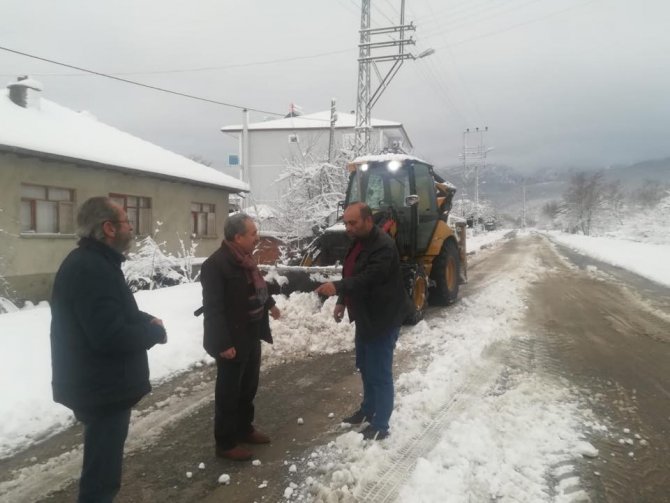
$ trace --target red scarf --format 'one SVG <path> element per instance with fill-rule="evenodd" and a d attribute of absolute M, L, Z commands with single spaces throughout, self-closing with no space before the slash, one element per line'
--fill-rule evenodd
<path fill-rule="evenodd" d="M 363 246 L 361 241 L 357 241 L 346 257 L 343 266 L 343 278 L 354 276 L 355 264 L 358 256 L 362 250 Z M 353 321 L 355 318 L 353 304 L 349 295 L 345 295 L 344 300 L 349 315 L 349 319 Z"/>
<path fill-rule="evenodd" d="M 230 253 L 236 264 L 242 268 L 247 276 L 248 282 L 254 286 L 254 294 L 249 297 L 250 308 L 249 315 L 252 321 L 257 321 L 263 317 L 265 304 L 268 298 L 267 284 L 261 274 L 256 263 L 251 255 L 243 250 L 235 243 L 224 240 L 222 244 Z"/>

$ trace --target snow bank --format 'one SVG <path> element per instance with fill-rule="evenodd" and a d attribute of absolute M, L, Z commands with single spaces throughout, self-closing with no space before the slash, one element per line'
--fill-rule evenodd
<path fill-rule="evenodd" d="M 578 252 L 589 256 L 606 263 L 629 270 L 651 280 L 666 286 L 670 286 L 670 244 L 655 244 L 644 242 L 630 241 L 608 237 L 597 237 L 569 234 L 558 232 L 549 232 L 550 236 L 553 240 Z M 670 232 L 666 231 L 666 235 L 670 235 Z"/>
<path fill-rule="evenodd" d="M 34 308 L 0 315 L 0 350 L 3 356 L 3 364 L 0 368 L 0 401 L 3 405 L 3 419 L 0 423 L 0 459 L 39 439 L 70 426 L 75 421 L 69 409 L 53 402 L 51 391 L 51 362 L 49 332 L 51 315 L 47 303 Z M 135 294 L 140 309 L 162 319 L 167 329 L 168 344 L 155 346 L 148 352 L 152 383 L 158 383 L 186 370 L 213 361 L 202 348 L 202 318 L 196 318 L 193 313 L 201 304 L 201 287 L 199 283 L 191 283 L 152 291 L 141 291 Z M 276 298 L 278 306 L 282 311 L 282 319 L 270 321 L 275 341 L 274 346 L 263 345 L 263 366 L 269 366 L 315 354 L 333 353 L 353 348 L 353 327 L 348 323 L 336 324 L 332 317 L 334 298 L 322 305 L 314 293 L 295 293 L 289 298 L 281 296 Z"/>

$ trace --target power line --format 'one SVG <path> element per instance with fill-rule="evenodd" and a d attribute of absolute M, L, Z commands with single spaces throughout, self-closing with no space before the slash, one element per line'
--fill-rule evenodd
<path fill-rule="evenodd" d="M 426 38 L 430 38 L 437 33 L 443 32 L 445 27 L 453 31 L 466 27 L 504 15 L 537 2 L 541 0 L 528 0 L 530 1 L 512 6 L 499 6 L 491 9 L 487 12 L 481 12 L 460 18 L 453 24 L 454 20 L 441 26 L 428 31 Z M 463 22 L 466 19 L 475 17 L 471 21 Z M 479 17 L 480 14 L 490 14 L 483 16 Z"/>
<path fill-rule="evenodd" d="M 483 123 L 483 115 L 480 106 L 473 96 L 474 93 L 473 88 L 466 83 L 459 69 L 456 57 L 448 44 L 446 47 L 452 62 L 454 73 L 461 84 L 463 92 L 469 100 L 474 106 L 474 108 L 480 119 Z M 431 3 L 430 0 L 426 0 L 428 8 L 431 13 L 435 12 Z M 448 42 L 445 35 L 441 34 L 442 41 L 446 44 Z M 437 57 L 440 58 L 440 54 L 438 53 Z"/>
<path fill-rule="evenodd" d="M 3 50 L 12 53 L 69 68 L 118 81 L 157 91 L 218 105 L 244 110 L 248 110 L 271 115 L 284 116 L 285 114 L 258 109 L 219 101 L 200 97 L 193 95 L 146 84 L 103 73 L 76 66 L 42 57 L 26 53 L 12 49 L 0 46 L 0 50 Z"/>
<path fill-rule="evenodd" d="M 515 28 L 535 23 L 554 16 L 559 15 L 568 11 L 583 7 L 595 2 L 597 0 L 588 0 L 588 1 L 574 5 L 568 8 L 550 13 L 546 15 L 531 19 L 525 22 L 518 23 L 496 31 L 491 32 L 478 36 L 473 37 L 435 48 L 436 50 L 446 47 L 453 47 L 467 43 L 476 40 L 492 36 L 509 31 Z"/>
<path fill-rule="evenodd" d="M 357 48 L 353 46 L 347 49 L 327 52 L 317 54 L 270 60 L 248 63 L 243 63 L 221 66 L 201 67 L 186 69 L 124 72 L 110 72 L 109 75 L 119 76 L 120 75 L 152 75 L 163 74 L 186 73 L 240 68 L 273 64 L 300 60 L 311 59 L 319 57 L 340 54 L 353 51 Z M 83 73 L 62 73 L 58 74 L 38 73 L 31 73 L 31 76 L 68 77 L 79 76 L 83 76 Z M 7 77 L 11 77 L 15 75 L 11 74 L 0 74 L 0 76 Z"/>

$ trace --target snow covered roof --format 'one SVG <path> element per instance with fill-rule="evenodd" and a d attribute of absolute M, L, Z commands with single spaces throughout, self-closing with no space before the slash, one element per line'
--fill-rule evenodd
<path fill-rule="evenodd" d="M 248 130 L 269 130 L 286 129 L 290 130 L 303 129 L 328 129 L 330 126 L 330 110 L 327 111 L 267 121 L 252 123 L 248 125 Z M 355 126 L 355 114 L 339 112 L 337 112 L 336 128 L 348 128 L 353 129 Z M 402 123 L 398 122 L 376 119 L 372 118 L 371 122 L 372 128 L 403 128 Z M 221 131 L 228 133 L 242 132 L 243 126 L 241 125 L 222 126 Z"/>
<path fill-rule="evenodd" d="M 412 155 L 403 154 L 387 153 L 389 154 L 369 155 L 359 156 L 352 161 L 352 163 L 377 162 L 385 162 L 394 160 L 402 162 L 409 160 L 417 161 L 426 164 L 430 165 L 432 164 Z"/>
<path fill-rule="evenodd" d="M 108 168 L 141 173 L 158 177 L 228 189 L 234 192 L 249 191 L 249 186 L 240 180 L 98 121 L 89 113 L 79 113 L 40 97 L 38 106 L 22 107 L 10 100 L 8 90 L 3 88 L 0 92 L 0 150 L 14 150 L 29 151 L 37 156 L 41 154 L 101 164 Z"/>
<path fill-rule="evenodd" d="M 280 215 L 278 210 L 271 206 L 262 204 L 255 204 L 244 209 L 241 211 L 249 216 L 260 221 L 261 221 L 273 218 L 278 218 Z"/>

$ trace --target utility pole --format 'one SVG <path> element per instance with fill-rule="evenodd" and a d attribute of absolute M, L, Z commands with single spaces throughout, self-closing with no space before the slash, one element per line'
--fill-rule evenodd
<path fill-rule="evenodd" d="M 240 176 L 242 181 L 248 183 L 250 187 L 249 197 L 251 194 L 250 166 L 249 129 L 248 131 L 249 118 L 249 111 L 245 108 L 243 111 L 243 128 L 241 138 L 241 149 L 242 157 L 240 165 Z M 241 208 L 247 208 L 247 198 L 244 198 L 241 205 Z"/>
<path fill-rule="evenodd" d="M 522 221 L 522 228 L 525 230 L 527 224 L 526 221 L 526 181 L 524 177 L 522 189 L 523 202 Z"/>
<path fill-rule="evenodd" d="M 468 128 L 463 133 L 463 150 L 460 156 L 463 160 L 464 170 L 464 177 L 468 176 L 468 171 L 474 171 L 474 195 L 473 232 L 476 233 L 479 219 L 479 179 L 480 169 L 485 168 L 487 153 L 492 149 L 487 149 L 484 142 L 484 134 L 489 131 L 487 126 L 482 131 L 478 126 L 473 132 Z"/>
<path fill-rule="evenodd" d="M 328 158 L 328 163 L 332 164 L 333 160 L 334 137 L 335 125 L 337 120 L 336 105 L 336 100 L 331 98 L 330 123 L 329 137 Z"/>
<path fill-rule="evenodd" d="M 361 16 L 359 45 L 357 99 L 355 134 L 355 154 L 369 153 L 370 148 L 371 114 L 373 107 L 398 71 L 406 59 L 418 59 L 434 53 L 434 49 L 429 49 L 417 55 L 405 52 L 405 46 L 416 44 L 411 37 L 405 38 L 406 33 L 416 29 L 413 23 L 405 24 L 405 0 L 401 0 L 399 25 L 370 29 L 370 10 L 371 0 L 361 0 Z M 386 75 L 382 76 L 376 64 L 383 62 L 393 62 Z M 375 91 L 371 93 L 371 66 L 376 73 L 379 83 Z M 372 36 L 387 35 L 392 39 L 379 42 L 371 42 Z M 397 47 L 398 53 L 387 51 Z M 373 55 L 373 51 L 378 53 Z"/>

